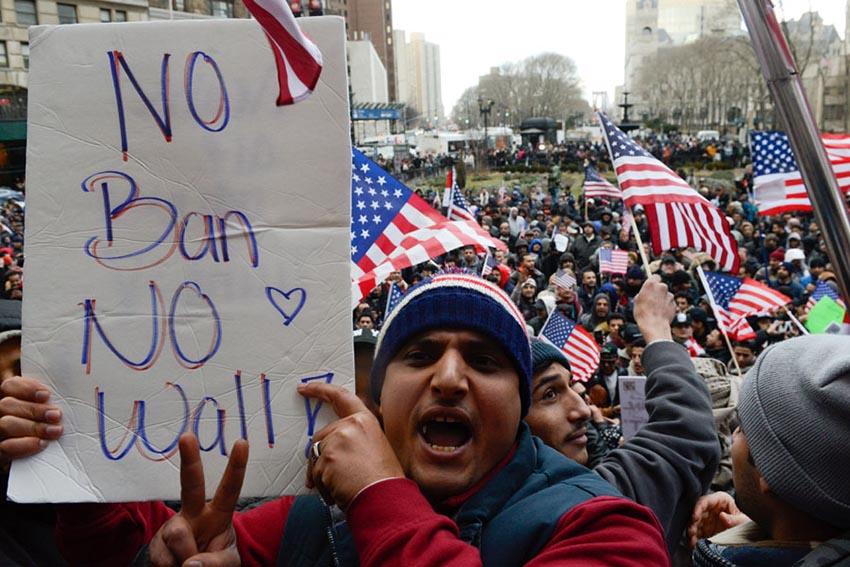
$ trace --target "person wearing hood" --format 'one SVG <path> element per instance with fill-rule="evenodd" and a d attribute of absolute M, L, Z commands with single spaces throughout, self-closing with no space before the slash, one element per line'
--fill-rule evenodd
<path fill-rule="evenodd" d="M 511 207 L 509 214 L 508 221 L 510 229 L 510 233 L 514 238 L 518 238 L 520 234 L 521 234 L 528 229 L 528 223 L 524 216 L 519 215 L 519 209 L 516 207 Z"/>
<path fill-rule="evenodd" d="M 640 290 L 646 278 L 641 267 L 638 265 L 633 265 L 628 270 L 626 274 L 623 289 L 624 293 L 630 298 L 634 298 Z"/>
<path fill-rule="evenodd" d="M 590 260 L 594 253 L 602 244 L 602 239 L 597 235 L 595 226 L 593 222 L 587 221 L 582 226 L 582 234 L 575 239 L 570 250 L 575 258 L 578 269 L 582 269 L 590 265 Z"/>
<path fill-rule="evenodd" d="M 599 217 L 600 225 L 600 233 L 603 228 L 607 230 L 609 234 L 613 235 L 619 233 L 619 226 L 614 219 L 613 213 L 610 208 L 606 207 L 602 209 Z"/>
<path fill-rule="evenodd" d="M 601 292 L 594 296 L 592 307 L 589 312 L 583 313 L 579 319 L 579 324 L 586 330 L 591 333 L 600 328 L 604 333 L 607 329 L 607 319 L 611 309 L 611 299 L 607 293 Z"/>

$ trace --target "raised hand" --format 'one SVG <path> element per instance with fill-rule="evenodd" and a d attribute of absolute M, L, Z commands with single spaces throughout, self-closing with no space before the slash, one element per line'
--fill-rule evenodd
<path fill-rule="evenodd" d="M 312 441 L 319 444 L 318 450 L 312 450 L 307 472 L 307 487 L 316 488 L 327 503 L 334 503 L 344 510 L 362 489 L 380 480 L 404 477 L 404 472 L 378 421 L 355 394 L 339 386 L 311 382 L 299 385 L 298 390 L 302 396 L 318 399 L 330 404 L 340 419 L 330 424 L 315 434 Z"/>
<path fill-rule="evenodd" d="M 179 440 L 181 488 L 181 511 L 160 528 L 149 546 L 150 563 L 157 567 L 169 567 L 199 565 L 207 567 L 239 566 L 241 562 L 236 546 L 236 537 L 231 520 L 240 494 L 248 459 L 248 443 L 244 440 L 237 440 L 231 451 L 225 471 L 212 500 L 205 502 L 205 481 L 198 441 L 194 435 L 184 433 Z"/>
<path fill-rule="evenodd" d="M 634 317 L 647 344 L 660 339 L 672 339 L 670 323 L 676 312 L 673 296 L 658 275 L 652 275 L 644 283 L 634 302 Z"/>

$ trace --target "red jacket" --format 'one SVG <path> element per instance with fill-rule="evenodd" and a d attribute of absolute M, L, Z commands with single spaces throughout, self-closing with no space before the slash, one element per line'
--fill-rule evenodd
<path fill-rule="evenodd" d="M 458 539 L 457 527 L 451 519 L 434 511 L 414 482 L 406 479 L 391 479 L 368 487 L 352 503 L 347 512 L 349 524 L 363 567 L 382 565 L 414 565 L 469 566 L 481 564 L 478 549 Z M 529 565 L 644 567 L 669 564 L 661 527 L 649 509 L 621 498 L 603 496 L 592 499 L 571 509 L 559 521 L 548 544 Z M 110 566 L 130 563 L 140 547 L 152 539 L 159 527 L 175 513 L 160 502 L 64 505 L 58 507 L 57 537 L 61 551 L 72 565 Z M 269 566 L 275 563 L 288 513 L 295 497 L 283 497 L 251 510 L 233 515 L 238 549 L 244 565 Z M 611 537 L 611 529 L 616 529 L 618 537 Z"/>

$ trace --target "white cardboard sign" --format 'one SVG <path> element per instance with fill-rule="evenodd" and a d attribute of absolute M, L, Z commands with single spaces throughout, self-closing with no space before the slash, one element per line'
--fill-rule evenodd
<path fill-rule="evenodd" d="M 648 421 L 649 417 L 645 405 L 645 394 L 646 376 L 620 376 L 618 380 L 619 396 L 621 411 L 621 423 L 623 434 L 623 438 L 627 440 L 633 438 L 639 429 Z"/>
<path fill-rule="evenodd" d="M 297 395 L 298 383 L 315 379 L 349 386 L 354 381 L 350 313 L 350 149 L 343 19 L 310 17 L 301 24 L 323 53 L 324 67 L 314 94 L 291 106 L 277 107 L 278 85 L 274 56 L 259 24 L 251 19 L 31 27 L 28 160 L 26 299 L 24 305 L 23 373 L 47 382 L 64 414 L 65 434 L 38 456 L 14 463 L 9 490 L 11 499 L 30 502 L 119 501 L 178 498 L 179 492 L 177 437 L 185 431 L 198 433 L 211 496 L 235 439 L 248 438 L 251 450 L 243 495 L 278 495 L 302 490 L 309 437 L 334 415 Z"/>

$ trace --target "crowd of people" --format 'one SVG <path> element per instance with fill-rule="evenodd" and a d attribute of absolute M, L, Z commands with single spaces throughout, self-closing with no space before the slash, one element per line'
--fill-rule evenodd
<path fill-rule="evenodd" d="M 692 136 L 672 132 L 664 135 L 652 134 L 636 139 L 641 146 L 669 167 L 692 174 L 695 169 L 717 168 L 724 169 L 742 168 L 751 162 L 748 146 L 742 144 L 736 139 L 702 139 Z M 583 172 L 584 165 L 588 163 L 597 166 L 601 163 L 609 169 L 611 165 L 607 150 L 603 142 L 579 141 L 563 141 L 555 144 L 547 143 L 534 143 L 530 141 L 524 144 L 489 148 L 483 158 L 483 163 L 490 169 L 510 169 L 519 166 L 559 167 L 563 171 Z M 463 159 L 457 154 L 436 153 L 415 151 L 410 155 L 398 160 L 387 159 L 382 155 L 376 156 L 376 162 L 382 167 L 404 181 L 444 174 L 455 163 Z M 471 158 L 470 165 L 475 165 L 474 148 L 467 148 L 464 154 Z"/>
<path fill-rule="evenodd" d="M 298 386 L 299 394 L 329 403 L 339 419 L 313 435 L 306 480 L 318 495 L 274 498 L 250 509 L 235 512 L 248 457 L 247 442 L 236 441 L 214 500 L 205 503 L 198 440 L 188 433 L 180 439 L 182 501 L 177 510 L 160 502 L 59 506 L 55 525 L 58 555 L 4 529 L 0 559 L 27 566 L 47 557 L 74 565 L 636 565 L 841 565 L 850 559 L 850 492 L 840 473 L 848 462 L 846 408 L 850 402 L 850 338 L 826 335 L 799 337 L 802 327 L 787 324 L 790 313 L 805 322 L 807 300 L 819 280 L 837 289 L 828 254 L 816 223 L 800 214 L 760 220 L 743 183 L 737 191 L 699 189 L 729 216 L 741 257 L 741 274 L 756 279 L 793 299 L 781 309 L 751 318 L 756 339 L 726 345 L 696 269 L 715 270 L 712 259 L 697 251 L 673 249 L 653 256 L 644 211 L 635 206 L 633 230 L 623 230 L 624 204 L 528 187 L 467 193 L 481 227 L 505 245 L 485 253 L 469 246 L 393 274 L 364 298 L 352 314 L 356 392 L 317 382 Z M 45 385 L 0 367 L 0 460 L 5 464 L 37 452 L 63 435 L 62 415 Z M 585 330 L 599 344 L 599 366 L 588 380 L 579 380 L 564 352 L 538 336 L 555 310 Z M 623 375 L 646 376 L 646 422 L 630 439 L 623 438 L 618 382 Z M 625 274 L 601 269 L 600 250 L 627 251 Z M 643 240 L 650 264 L 641 263 L 636 232 Z M 386 307 L 393 286 L 403 293 L 391 310 Z M 811 436 L 812 420 L 818 420 L 820 434 Z"/>
<path fill-rule="evenodd" d="M 2 263 L 0 275 L 0 290 L 3 299 L 21 300 L 23 292 L 23 278 L 24 256 L 23 252 L 24 234 L 24 210 L 22 201 L 10 198 L 0 205 L 0 263 Z"/>

